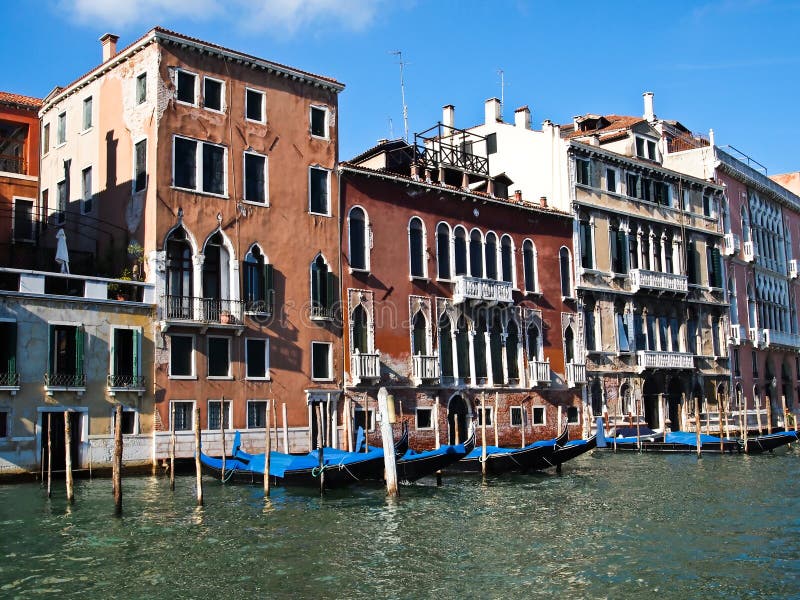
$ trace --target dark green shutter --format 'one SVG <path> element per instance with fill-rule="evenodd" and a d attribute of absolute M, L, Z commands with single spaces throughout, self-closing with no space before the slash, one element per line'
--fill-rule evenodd
<path fill-rule="evenodd" d="M 326 285 L 327 283 L 325 308 L 332 310 L 334 306 L 335 301 L 336 279 L 335 275 L 331 272 L 327 272 L 327 278 Z"/>
<path fill-rule="evenodd" d="M 141 375 L 139 367 L 139 358 L 141 343 L 141 331 L 135 328 L 132 332 L 132 366 L 131 371 L 134 378 L 133 384 L 138 385 L 136 379 Z"/>
<path fill-rule="evenodd" d="M 75 327 L 75 375 L 77 381 L 84 374 L 84 330 L 82 326 Z"/>
<path fill-rule="evenodd" d="M 55 345 L 55 326 L 51 325 L 49 326 L 48 347 L 48 373 L 52 375 L 55 373 L 55 363 L 54 359 Z"/>
<path fill-rule="evenodd" d="M 274 308 L 274 275 L 273 266 L 270 264 L 265 264 L 263 274 L 263 286 L 264 284 L 263 295 L 267 313 L 272 313 Z"/>
<path fill-rule="evenodd" d="M 16 372 L 16 358 L 17 336 L 17 322 L 12 322 L 7 324 L 7 347 L 8 359 L 7 372 L 13 376 Z"/>
<path fill-rule="evenodd" d="M 712 250 L 712 260 L 714 272 L 713 282 L 710 284 L 714 287 L 722 287 L 722 267 L 721 256 L 720 252 L 718 248 L 714 247 Z"/>
<path fill-rule="evenodd" d="M 116 377 L 119 373 L 118 367 L 116 359 L 116 350 L 117 346 L 120 342 L 119 329 L 113 328 L 112 331 L 112 335 L 110 357 L 110 367 L 109 371 L 112 376 Z M 111 382 L 115 384 L 116 386 L 116 382 Z"/>
<path fill-rule="evenodd" d="M 629 269 L 628 264 L 628 252 L 627 233 L 622 230 L 617 230 L 617 238 L 619 258 L 622 273 L 627 273 Z"/>

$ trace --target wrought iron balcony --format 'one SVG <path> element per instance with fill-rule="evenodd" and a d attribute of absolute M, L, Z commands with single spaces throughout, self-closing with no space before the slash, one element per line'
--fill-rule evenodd
<path fill-rule="evenodd" d="M 534 360 L 528 361 L 529 379 L 531 387 L 546 385 L 550 385 L 550 363 L 548 358 L 547 360 L 543 361 Z"/>
<path fill-rule="evenodd" d="M 56 373 L 46 372 L 44 376 L 45 389 L 49 391 L 57 389 L 62 390 L 69 390 L 73 389 L 83 391 L 86 386 L 86 377 L 84 373 L 77 374 L 65 373 Z"/>
<path fill-rule="evenodd" d="M 160 308 L 163 320 L 202 324 L 213 323 L 224 325 L 242 325 L 243 302 L 238 300 L 170 295 L 163 295 L 161 299 Z"/>
<path fill-rule="evenodd" d="M 637 352 L 637 365 L 639 370 L 648 369 L 693 369 L 694 365 L 693 354 L 689 353 L 675 352 L 668 352 L 643 350 Z"/>
<path fill-rule="evenodd" d="M 798 278 L 799 264 L 798 266 L 799 261 L 796 259 L 790 259 L 788 267 L 788 271 L 789 277 L 793 279 Z"/>
<path fill-rule="evenodd" d="M 358 385 L 366 381 L 375 381 L 380 379 L 380 352 L 368 353 L 361 353 L 357 350 L 351 354 L 350 359 L 351 374 L 354 385 Z"/>
<path fill-rule="evenodd" d="M 743 247 L 742 258 L 747 262 L 753 262 L 756 256 L 757 250 L 755 243 L 752 241 L 745 241 L 742 246 Z"/>
<path fill-rule="evenodd" d="M 412 355 L 413 378 L 418 381 L 435 381 L 439 379 L 439 357 L 436 355 Z"/>
<path fill-rule="evenodd" d="M 659 293 L 665 293 L 686 294 L 688 291 L 688 280 L 687 276 L 683 275 L 638 269 L 632 269 L 630 273 L 631 292 L 637 292 L 641 290 L 653 291 Z"/>
<path fill-rule="evenodd" d="M 145 386 L 145 377 L 137 375 L 119 375 L 109 374 L 107 377 L 107 386 L 109 389 L 138 391 L 139 390 L 144 390 Z"/>
<path fill-rule="evenodd" d="M 19 373 L 15 372 L 0 372 L 0 389 L 19 388 L 20 384 L 20 380 Z"/>
<path fill-rule="evenodd" d="M 723 253 L 728 256 L 734 255 L 740 251 L 741 245 L 740 239 L 738 235 L 733 233 L 729 233 L 724 235 Z"/>
<path fill-rule="evenodd" d="M 317 304 L 312 304 L 310 308 L 310 318 L 313 320 L 333 320 L 335 317 L 335 308 L 331 307 L 324 306 Z"/>
<path fill-rule="evenodd" d="M 459 275 L 454 278 L 453 304 L 459 304 L 469 300 L 494 304 L 501 302 L 504 303 L 513 303 L 512 286 L 510 282 Z"/>
<path fill-rule="evenodd" d="M 27 166 L 24 158 L 16 155 L 0 154 L 0 171 L 17 174 L 27 174 Z"/>
<path fill-rule="evenodd" d="M 743 327 L 739 324 L 730 324 L 730 333 L 729 338 L 732 345 L 738 346 L 742 343 L 744 335 L 743 331 Z"/>
<path fill-rule="evenodd" d="M 575 387 L 578 385 L 585 384 L 587 380 L 586 375 L 586 365 L 582 363 L 570 362 L 566 364 L 566 378 L 568 387 Z"/>
<path fill-rule="evenodd" d="M 800 349 L 800 335 L 793 333 L 788 333 L 773 329 L 763 329 L 764 342 L 764 346 L 768 348 L 778 346 L 793 349 Z"/>
<path fill-rule="evenodd" d="M 764 345 L 764 334 L 762 329 L 758 328 L 749 328 L 749 338 L 752 344 L 757 347 Z"/>

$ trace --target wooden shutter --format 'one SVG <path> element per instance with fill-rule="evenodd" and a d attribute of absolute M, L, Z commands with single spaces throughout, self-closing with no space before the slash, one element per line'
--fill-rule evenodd
<path fill-rule="evenodd" d="M 118 372 L 116 358 L 116 347 L 119 342 L 119 338 L 118 334 L 120 330 L 112 327 L 112 336 L 110 347 L 110 364 L 109 373 L 113 376 L 118 375 Z M 112 381 L 113 384 L 116 385 L 116 381 Z"/>
<path fill-rule="evenodd" d="M 133 384 L 138 385 L 137 379 L 140 375 L 140 357 L 142 333 L 139 329 L 134 329 L 132 332 L 132 372 L 134 379 Z"/>
<path fill-rule="evenodd" d="M 628 252 L 627 233 L 623 230 L 617 230 L 617 240 L 619 255 L 619 261 L 622 269 L 621 273 L 626 273 L 629 271 L 628 260 Z"/>
<path fill-rule="evenodd" d="M 49 324 L 48 349 L 48 373 L 52 375 L 55 373 L 55 363 L 54 359 L 55 343 L 55 326 Z"/>
<path fill-rule="evenodd" d="M 326 286 L 325 308 L 330 310 L 334 307 L 336 295 L 336 277 L 332 272 L 328 271 L 326 274 Z"/>
<path fill-rule="evenodd" d="M 711 283 L 712 286 L 717 287 L 722 287 L 722 267 L 721 256 L 720 252 L 718 248 L 714 247 L 712 250 L 712 260 L 714 272 L 713 273 L 713 280 Z"/>
<path fill-rule="evenodd" d="M 84 344 L 85 338 L 83 326 L 77 326 L 75 329 L 75 375 L 77 381 L 84 373 Z"/>

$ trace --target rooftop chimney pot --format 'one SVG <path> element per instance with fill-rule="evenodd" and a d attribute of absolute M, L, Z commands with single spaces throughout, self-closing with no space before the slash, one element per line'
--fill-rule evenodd
<path fill-rule="evenodd" d="M 543 208 L 547 208 L 548 204 L 547 197 L 545 196 L 541 196 L 540 199 L 540 206 Z"/>
<path fill-rule="evenodd" d="M 117 54 L 117 42 L 120 36 L 110 33 L 106 33 L 98 40 L 101 42 L 103 63 L 105 62 Z"/>
<path fill-rule="evenodd" d="M 514 198 L 516 202 L 522 202 L 522 191 L 520 190 L 515 190 L 514 193 Z"/>
<path fill-rule="evenodd" d="M 515 126 L 525 129 L 531 129 L 531 114 L 530 110 L 528 106 L 524 106 L 517 109 L 514 114 Z"/>
<path fill-rule="evenodd" d="M 446 126 L 452 128 L 454 127 L 454 113 L 455 109 L 454 105 L 448 104 L 443 107 L 443 114 L 442 123 Z"/>
<path fill-rule="evenodd" d="M 502 121 L 502 107 L 499 99 L 495 98 L 491 98 L 485 101 L 485 124 L 490 125 Z"/>
<path fill-rule="evenodd" d="M 654 96 L 653 92 L 643 92 L 644 104 L 644 113 L 643 118 L 649 122 L 653 122 L 656 118 L 654 112 Z"/>

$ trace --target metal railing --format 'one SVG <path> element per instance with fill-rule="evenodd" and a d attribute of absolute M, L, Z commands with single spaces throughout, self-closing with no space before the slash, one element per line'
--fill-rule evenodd
<path fill-rule="evenodd" d="M 46 388 L 85 388 L 86 384 L 86 378 L 85 374 L 53 373 L 48 372 L 44 374 L 44 383 Z"/>
<path fill-rule="evenodd" d="M 723 253 L 728 256 L 733 255 L 740 251 L 741 245 L 740 239 L 738 235 L 733 233 L 729 233 L 724 235 Z"/>
<path fill-rule="evenodd" d="M 20 383 L 19 373 L 15 372 L 8 372 L 4 373 L 0 372 L 0 387 L 19 387 Z"/>
<path fill-rule="evenodd" d="M 550 384 L 550 366 L 549 359 L 544 361 L 534 360 L 528 361 L 529 379 L 531 387 Z"/>
<path fill-rule="evenodd" d="M 574 387 L 578 385 L 586 383 L 586 365 L 582 363 L 570 362 L 566 364 L 566 378 L 568 387 Z"/>
<path fill-rule="evenodd" d="M 414 378 L 421 381 L 431 381 L 439 379 L 439 359 L 437 355 L 423 355 L 419 354 L 412 356 L 412 369 Z"/>
<path fill-rule="evenodd" d="M 335 308 L 314 304 L 312 304 L 310 308 L 310 318 L 313 320 L 331 320 L 335 318 Z"/>
<path fill-rule="evenodd" d="M 637 352 L 637 364 L 640 369 L 694 369 L 694 364 L 693 356 L 691 353 L 673 352 L 653 351 L 643 350 Z"/>
<path fill-rule="evenodd" d="M 0 154 L 0 171 L 9 173 L 13 173 L 22 175 L 27 174 L 27 166 L 23 157 L 12 155 Z"/>
<path fill-rule="evenodd" d="M 360 353 L 357 349 L 350 358 L 351 373 L 355 386 L 365 380 L 375 380 L 380 378 L 380 352 L 368 353 Z"/>
<path fill-rule="evenodd" d="M 170 295 L 163 295 L 161 301 L 162 316 L 166 320 L 175 320 L 218 323 L 223 324 L 241 324 L 244 301 L 236 300 L 197 297 Z"/>
<path fill-rule="evenodd" d="M 661 292 L 688 293 L 688 277 L 684 275 L 639 269 L 631 269 L 630 273 L 631 291 L 636 292 L 642 289 L 654 290 Z"/>
<path fill-rule="evenodd" d="M 462 303 L 468 300 L 476 300 L 485 302 L 496 303 L 498 302 L 509 303 L 513 302 L 512 285 L 510 282 L 480 278 L 463 275 L 457 275 L 454 280 L 453 303 L 456 304 Z"/>
<path fill-rule="evenodd" d="M 109 374 L 107 377 L 107 386 L 110 388 L 119 388 L 142 389 L 145 387 L 145 377 L 137 375 L 119 375 Z"/>

